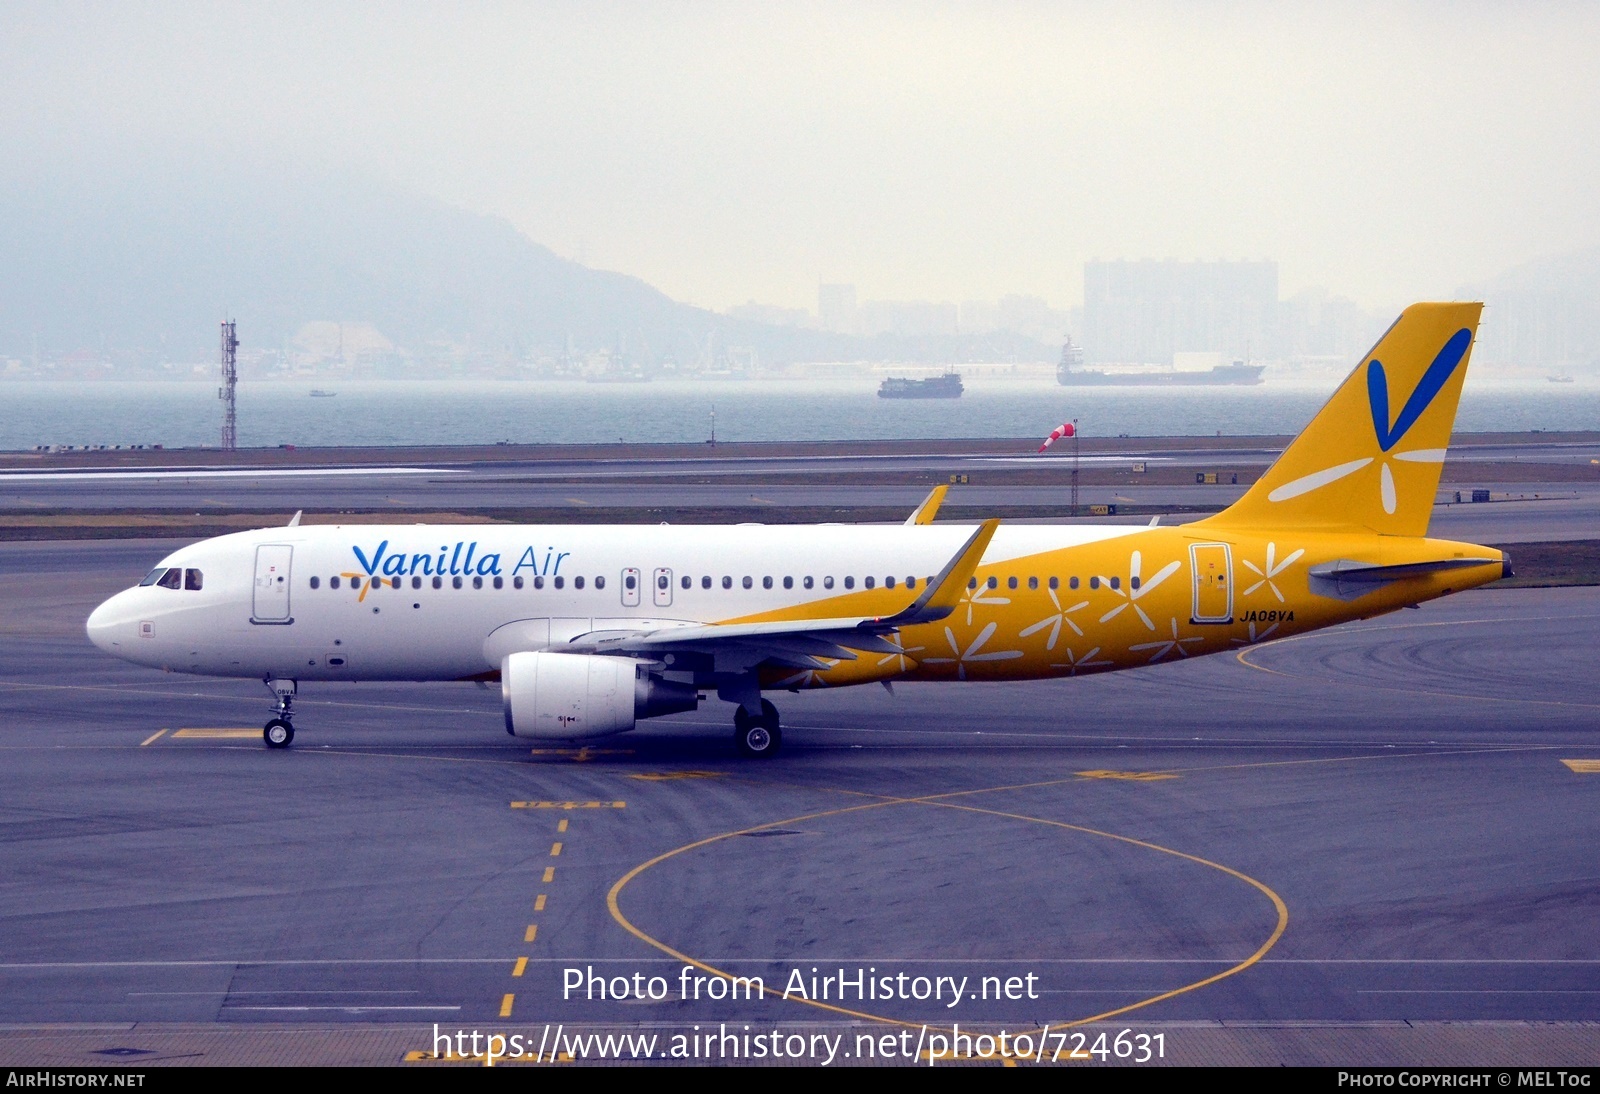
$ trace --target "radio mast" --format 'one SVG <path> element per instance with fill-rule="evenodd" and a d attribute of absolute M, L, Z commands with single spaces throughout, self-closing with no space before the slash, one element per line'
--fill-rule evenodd
<path fill-rule="evenodd" d="M 237 375 L 236 352 L 239 344 L 236 334 L 236 325 L 234 321 L 226 321 L 221 324 L 221 362 L 223 386 L 219 390 L 219 399 L 224 403 L 224 416 L 221 437 L 221 449 L 225 451 L 236 451 L 236 393 Z"/>

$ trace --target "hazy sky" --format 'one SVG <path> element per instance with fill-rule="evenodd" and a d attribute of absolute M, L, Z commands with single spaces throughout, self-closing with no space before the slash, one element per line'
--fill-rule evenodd
<path fill-rule="evenodd" d="M 815 308 L 818 280 L 855 282 L 862 298 L 965 300 L 1032 292 L 1061 307 L 1081 299 L 1081 263 L 1090 258 L 1276 258 L 1285 295 L 1316 284 L 1379 308 L 1448 292 L 1530 258 L 1600 243 L 1600 3 L 1030 4 L 319 4 L 0 4 L 0 150 L 54 146 L 132 160 L 190 153 L 204 142 L 221 155 L 356 168 L 477 211 L 499 214 L 560 253 L 640 276 L 676 298 L 720 309 L 747 300 Z"/>

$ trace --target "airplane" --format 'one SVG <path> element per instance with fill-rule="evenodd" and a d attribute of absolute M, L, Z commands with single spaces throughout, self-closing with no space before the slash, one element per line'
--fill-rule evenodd
<path fill-rule="evenodd" d="M 1510 559 L 1499 550 L 1426 536 L 1482 304 L 1421 302 L 1406 309 L 1306 427 L 1235 504 L 1202 520 L 1166 527 L 934 523 L 945 488 L 937 488 L 904 525 L 566 526 L 305 526 L 298 523 L 222 536 L 176 550 L 137 585 L 100 604 L 86 621 L 88 637 L 110 655 L 164 671 L 262 679 L 276 701 L 262 735 L 268 747 L 286 748 L 294 738 L 293 703 L 301 681 L 499 681 L 507 732 L 520 739 L 574 741 L 627 732 L 644 719 L 696 709 L 710 692 L 733 705 L 735 746 L 747 757 L 771 757 L 781 746 L 780 714 L 765 694 L 875 683 L 1015 680 L 1086 675 L 1215 654 L 1392 611 L 1510 576 Z"/>

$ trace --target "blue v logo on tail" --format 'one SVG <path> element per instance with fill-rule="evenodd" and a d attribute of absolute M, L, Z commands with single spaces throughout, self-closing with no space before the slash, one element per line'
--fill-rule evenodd
<path fill-rule="evenodd" d="M 1381 451 L 1387 453 L 1398 443 L 1432 403 L 1463 359 L 1472 340 L 1472 332 L 1464 328 L 1452 336 L 1440 350 L 1405 403 L 1397 420 L 1390 426 L 1387 376 L 1382 363 L 1375 358 L 1369 362 L 1366 377 L 1373 428 Z"/>

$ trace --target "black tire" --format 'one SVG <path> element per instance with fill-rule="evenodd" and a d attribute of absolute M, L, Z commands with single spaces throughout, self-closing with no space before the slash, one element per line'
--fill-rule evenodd
<path fill-rule="evenodd" d="M 288 747 L 294 738 L 294 731 L 291 723 L 284 719 L 276 718 L 266 723 L 263 733 L 263 738 L 267 747 L 280 749 Z"/>
<path fill-rule="evenodd" d="M 749 758 L 769 758 L 777 754 L 781 747 L 782 737 L 777 710 L 771 702 L 763 699 L 761 715 L 753 717 L 746 713 L 743 707 L 735 708 L 735 742 L 740 753 Z"/>

